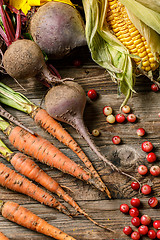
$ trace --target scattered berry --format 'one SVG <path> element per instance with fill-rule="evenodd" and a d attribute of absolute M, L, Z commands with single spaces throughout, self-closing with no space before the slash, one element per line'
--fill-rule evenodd
<path fill-rule="evenodd" d="M 123 233 L 127 235 L 131 235 L 132 231 L 132 228 L 129 226 L 127 226 L 123 228 Z"/>
<path fill-rule="evenodd" d="M 132 182 L 131 185 L 132 189 L 137 191 L 138 189 L 139 191 L 140 186 L 141 185 L 137 182 Z"/>
<path fill-rule="evenodd" d="M 100 135 L 100 133 L 98 129 L 94 129 L 92 132 L 92 135 L 96 137 Z"/>
<path fill-rule="evenodd" d="M 160 89 L 159 88 L 157 84 L 152 84 L 151 86 L 151 90 L 155 92 L 156 92 Z"/>
<path fill-rule="evenodd" d="M 140 233 L 135 231 L 131 234 L 131 238 L 134 240 L 139 240 L 140 238 Z"/>
<path fill-rule="evenodd" d="M 153 230 L 149 230 L 148 233 L 148 237 L 151 239 L 155 239 L 157 235 L 155 231 Z"/>
<path fill-rule="evenodd" d="M 143 128 L 139 128 L 138 130 L 137 128 L 137 135 L 140 136 L 144 136 L 145 134 L 145 130 Z"/>
<path fill-rule="evenodd" d="M 132 225 L 138 227 L 141 223 L 140 218 L 138 217 L 133 217 L 131 220 Z"/>
<path fill-rule="evenodd" d="M 120 144 L 121 140 L 119 136 L 115 136 L 112 138 L 112 142 L 117 145 Z"/>
<path fill-rule="evenodd" d="M 142 150 L 145 152 L 151 152 L 153 148 L 153 146 L 151 142 L 147 141 L 146 141 L 142 143 Z"/>
<path fill-rule="evenodd" d="M 105 106 L 103 109 L 103 113 L 106 117 L 107 116 L 112 114 L 112 108 L 109 106 Z"/>
<path fill-rule="evenodd" d="M 106 119 L 108 123 L 112 124 L 115 123 L 115 117 L 111 114 L 109 115 L 108 115 Z"/>
<path fill-rule="evenodd" d="M 142 225 L 149 225 L 151 222 L 151 218 L 147 215 L 142 215 L 141 219 L 140 220 Z"/>
<path fill-rule="evenodd" d="M 116 117 L 116 121 L 119 123 L 123 123 L 125 120 L 125 116 L 124 115 L 120 113 L 121 114 L 117 114 Z"/>
<path fill-rule="evenodd" d="M 126 105 L 122 107 L 122 111 L 125 113 L 129 113 L 130 111 L 130 107 L 127 105 Z"/>
<path fill-rule="evenodd" d="M 132 198 L 131 201 L 131 205 L 134 207 L 139 207 L 140 205 L 140 200 L 137 198 Z"/>
<path fill-rule="evenodd" d="M 146 184 L 142 186 L 141 191 L 144 195 L 147 195 L 151 193 L 151 187 L 147 184 Z"/>
<path fill-rule="evenodd" d="M 130 216 L 133 217 L 138 217 L 139 215 L 139 210 L 136 208 L 131 208 L 129 211 Z"/>
<path fill-rule="evenodd" d="M 156 197 L 151 197 L 148 201 L 149 206 L 154 208 L 155 207 L 158 205 L 158 201 Z"/>
<path fill-rule="evenodd" d="M 128 122 L 134 123 L 136 120 L 136 116 L 133 114 L 129 114 L 127 117 Z"/>
<path fill-rule="evenodd" d="M 73 61 L 73 65 L 76 67 L 80 67 L 82 64 L 82 62 L 78 59 L 74 59 Z"/>
<path fill-rule="evenodd" d="M 157 220 L 153 222 L 153 227 L 156 229 L 160 229 L 160 220 Z"/>
<path fill-rule="evenodd" d="M 141 175 L 146 175 L 148 171 L 148 168 L 144 165 L 140 165 L 138 168 L 138 173 Z"/>
<path fill-rule="evenodd" d="M 160 230 L 158 230 L 157 233 L 157 238 L 160 239 Z"/>
<path fill-rule="evenodd" d="M 129 206 L 126 204 L 121 204 L 120 207 L 120 211 L 123 213 L 128 213 L 129 211 Z"/>
<path fill-rule="evenodd" d="M 148 227 L 144 225 L 141 225 L 138 229 L 139 233 L 143 235 L 146 235 L 148 232 Z"/>
<path fill-rule="evenodd" d="M 152 166 L 150 169 L 150 173 L 154 176 L 159 176 L 160 174 L 160 167 L 158 166 Z"/>
<path fill-rule="evenodd" d="M 87 94 L 90 99 L 92 100 L 96 100 L 98 96 L 97 92 L 93 89 L 92 89 L 90 90 L 89 90 Z"/>
<path fill-rule="evenodd" d="M 146 157 L 148 162 L 151 163 L 156 161 L 156 154 L 152 152 L 151 152 L 146 156 L 148 157 Z"/>

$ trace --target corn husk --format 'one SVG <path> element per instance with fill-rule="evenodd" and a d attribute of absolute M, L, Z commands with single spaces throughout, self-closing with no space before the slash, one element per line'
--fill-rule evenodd
<path fill-rule="evenodd" d="M 108 27 L 105 19 L 106 19 L 108 0 L 83 0 L 83 4 L 85 13 L 86 23 L 86 37 L 89 49 L 90 49 L 92 58 L 95 62 L 107 70 L 110 74 L 113 80 L 118 83 L 118 92 L 119 94 L 123 93 L 125 95 L 125 99 L 122 105 L 124 105 L 127 101 L 134 91 L 135 77 L 135 69 L 131 58 L 138 58 L 138 56 L 131 55 L 124 45 L 111 33 Z M 129 17 L 130 17 L 135 25 L 139 30 L 141 34 L 145 36 L 147 41 L 151 46 L 152 53 L 156 56 L 160 53 L 160 14 L 146 7 L 138 2 L 134 0 L 120 0 L 121 3 L 124 4 L 128 12 Z M 145 15 L 144 20 L 142 17 Z"/>
<path fill-rule="evenodd" d="M 160 1 L 158 0 L 144 0 L 146 1 L 142 0 L 136 0 L 136 1 L 149 8 L 155 11 L 160 13 Z"/>

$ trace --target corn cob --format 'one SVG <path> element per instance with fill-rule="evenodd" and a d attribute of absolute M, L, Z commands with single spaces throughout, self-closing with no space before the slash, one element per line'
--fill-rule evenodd
<path fill-rule="evenodd" d="M 159 64 L 156 60 L 151 51 L 151 49 L 147 44 L 147 43 L 146 39 L 142 36 L 138 30 L 134 25 L 129 18 L 125 7 L 120 1 L 116 0 L 108 0 L 107 13 L 107 17 L 106 21 L 109 28 L 120 41 L 129 51 L 132 55 L 136 55 L 140 58 L 134 58 L 134 62 L 135 61 L 137 65 L 141 66 L 142 69 L 147 72 L 151 70 L 153 71 L 157 69 L 159 65 Z"/>

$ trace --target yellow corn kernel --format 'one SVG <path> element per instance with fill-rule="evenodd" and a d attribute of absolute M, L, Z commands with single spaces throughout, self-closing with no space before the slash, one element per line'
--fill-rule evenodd
<path fill-rule="evenodd" d="M 142 68 L 146 71 L 155 70 L 159 65 L 157 61 L 155 59 L 152 53 L 150 48 L 147 44 L 147 42 L 144 36 L 142 36 L 138 30 L 134 25 L 129 18 L 126 10 L 124 5 L 118 0 L 108 0 L 107 18 L 106 19 L 107 22 L 110 30 L 114 32 L 115 36 L 126 46 L 131 54 L 133 54 L 138 56 L 142 59 L 138 59 L 136 58 L 134 59 L 138 66 L 141 62 Z"/>

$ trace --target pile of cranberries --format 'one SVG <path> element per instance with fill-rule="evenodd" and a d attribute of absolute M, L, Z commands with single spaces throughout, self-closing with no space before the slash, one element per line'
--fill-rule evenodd
<path fill-rule="evenodd" d="M 156 239 L 154 238 L 160 239 L 160 220 L 156 220 L 152 222 L 151 217 L 147 215 L 144 215 L 140 216 L 140 212 L 138 208 L 142 205 L 141 204 L 140 199 L 136 198 L 132 198 L 130 202 L 130 203 L 132 207 L 130 208 L 128 204 L 121 204 L 120 207 L 120 211 L 125 214 L 129 214 L 132 218 L 131 219 L 132 228 L 131 226 L 125 226 L 123 229 L 123 233 L 131 237 L 131 239 L 138 240 L 140 239 L 140 237 L 145 235 L 149 237 L 151 239 Z M 148 204 L 152 207 L 156 207 L 158 203 L 158 200 L 154 197 L 153 197 L 148 200 Z M 137 230 L 133 230 L 133 226 L 137 228 Z"/>

